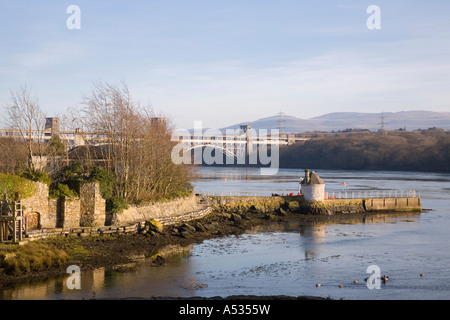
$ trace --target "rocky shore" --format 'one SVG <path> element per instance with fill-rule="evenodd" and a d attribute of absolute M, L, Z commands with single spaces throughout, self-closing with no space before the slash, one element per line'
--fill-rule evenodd
<path fill-rule="evenodd" d="M 327 214 L 304 214 L 300 208 L 294 204 L 268 198 L 256 206 L 244 203 L 239 199 L 225 199 L 210 202 L 213 209 L 211 213 L 201 218 L 164 225 L 156 220 L 147 220 L 143 228 L 137 233 L 121 234 L 99 234 L 94 236 L 78 237 L 53 237 L 32 241 L 30 243 L 41 243 L 52 247 L 67 254 L 67 259 L 63 265 L 35 269 L 31 268 L 28 272 L 11 273 L 5 268 L 0 268 L 0 288 L 13 285 L 20 282 L 26 282 L 59 276 L 66 275 L 67 265 L 77 265 L 83 270 L 90 270 L 101 267 L 110 268 L 118 272 L 125 272 L 141 261 L 148 261 L 157 265 L 166 263 L 171 254 L 188 250 L 193 244 L 202 242 L 203 240 L 231 235 L 238 235 L 252 229 L 258 228 L 262 230 L 280 230 L 292 222 L 305 223 L 320 223 L 339 222 L 348 219 L 362 220 L 377 213 L 362 213 L 347 204 L 341 204 L 346 214 L 331 215 Z"/>
<path fill-rule="evenodd" d="M 153 220 L 147 221 L 144 228 L 136 234 L 109 234 L 75 238 L 71 237 L 51 237 L 30 242 L 34 244 L 40 243 L 54 247 L 67 253 L 68 258 L 63 266 L 35 269 L 28 272 L 14 273 L 10 272 L 5 268 L 0 268 L 0 288 L 12 285 L 16 283 L 33 281 L 57 276 L 66 275 L 67 266 L 76 264 L 84 270 L 94 269 L 100 267 L 115 268 L 119 271 L 126 271 L 126 266 L 132 267 L 134 263 L 144 260 L 149 260 L 156 264 L 162 264 L 166 262 L 168 254 L 160 254 L 161 249 L 166 251 L 168 247 L 177 248 L 187 248 L 206 239 L 242 233 L 256 226 L 267 225 L 273 223 L 283 223 L 290 215 L 286 212 L 263 213 L 255 211 L 243 213 L 214 212 L 203 218 L 164 226 L 159 225 Z"/>

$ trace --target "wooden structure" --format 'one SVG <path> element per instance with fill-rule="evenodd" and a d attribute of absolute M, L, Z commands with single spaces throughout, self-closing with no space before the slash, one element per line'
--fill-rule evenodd
<path fill-rule="evenodd" d="M 16 242 L 21 241 L 23 237 L 24 225 L 24 219 L 23 212 L 20 200 L 16 201 L 8 201 L 6 198 L 6 194 L 4 194 L 3 198 L 0 202 L 0 242 Z"/>

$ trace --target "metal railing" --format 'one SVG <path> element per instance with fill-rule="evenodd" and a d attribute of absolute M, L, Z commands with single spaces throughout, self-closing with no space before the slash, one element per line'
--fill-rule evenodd
<path fill-rule="evenodd" d="M 341 191 L 326 191 L 326 195 L 325 198 L 332 199 L 351 199 L 374 198 L 409 198 L 420 197 L 420 193 L 415 190 L 349 190 Z M 247 192 L 243 191 L 215 192 L 207 191 L 209 192 L 197 192 L 204 196 L 272 196 L 274 195 L 279 196 L 283 196 L 296 195 L 296 193 L 280 193 L 270 194 L 263 192 Z"/>
<path fill-rule="evenodd" d="M 416 197 L 420 197 L 420 193 L 415 190 L 353 190 L 349 191 L 338 191 L 326 192 L 327 198 L 346 199 L 351 199 L 372 198 L 401 198 L 405 197 L 411 198 Z"/>

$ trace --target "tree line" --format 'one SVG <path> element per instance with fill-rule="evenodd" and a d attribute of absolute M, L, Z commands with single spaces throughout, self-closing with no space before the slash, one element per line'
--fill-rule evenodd
<path fill-rule="evenodd" d="M 114 85 L 102 82 L 93 83 L 91 92 L 82 98 L 81 107 L 68 109 L 66 113 L 58 116 L 61 131 L 74 131 L 77 127 L 80 134 L 89 133 L 89 139 L 85 139 L 85 144 L 71 149 L 58 134 L 52 135 L 51 139 L 44 139 L 46 118 L 39 105 L 38 99 L 32 96 L 31 90 L 25 87 L 11 93 L 11 105 L 5 107 L 9 117 L 9 126 L 20 133 L 19 137 L 0 137 L 0 148 L 2 152 L 0 159 L 0 173 L 19 175 L 35 181 L 43 181 L 49 184 L 51 195 L 58 196 L 77 193 L 80 183 L 87 181 L 99 181 L 102 194 L 109 202 L 140 203 L 157 199 L 182 196 L 192 193 L 191 179 L 192 174 L 188 166 L 176 165 L 171 161 L 171 151 L 174 144 L 171 140 L 171 127 L 169 122 L 155 122 L 156 117 L 151 108 L 134 101 L 126 84 Z M 36 139 L 30 139 L 32 131 Z"/>
<path fill-rule="evenodd" d="M 286 146 L 280 149 L 280 166 L 287 168 L 312 168 L 358 170 L 384 170 L 419 171 L 450 172 L 450 132 L 437 128 L 431 128 L 424 130 L 409 131 L 401 130 L 382 132 L 339 133 L 322 135 L 321 137 L 308 140 L 301 144 Z"/>

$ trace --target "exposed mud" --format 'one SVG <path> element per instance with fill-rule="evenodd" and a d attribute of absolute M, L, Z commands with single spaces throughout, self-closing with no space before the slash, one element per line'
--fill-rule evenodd
<path fill-rule="evenodd" d="M 52 243 L 58 248 L 65 250 L 69 256 L 67 263 L 61 268 L 54 268 L 42 270 L 36 270 L 23 274 L 9 274 L 4 270 L 0 270 L 0 288 L 10 286 L 19 283 L 59 276 L 66 275 L 67 265 L 77 265 L 83 270 L 89 270 L 101 267 L 112 268 L 126 272 L 127 267 L 140 260 L 149 260 L 158 265 L 166 263 L 166 256 L 157 253 L 163 248 L 171 245 L 181 247 L 190 246 L 203 240 L 231 235 L 239 235 L 251 229 L 260 228 L 268 230 L 278 230 L 294 220 L 311 223 L 323 221 L 346 219 L 350 217 L 310 215 L 297 214 L 282 210 L 274 213 L 248 212 L 239 214 L 235 213 L 222 213 L 214 212 L 203 218 L 164 227 L 162 231 L 147 231 L 131 234 L 114 234 L 85 237 L 71 238 L 54 237 L 35 241 L 44 241 Z M 355 219 L 363 219 L 360 214 Z"/>

